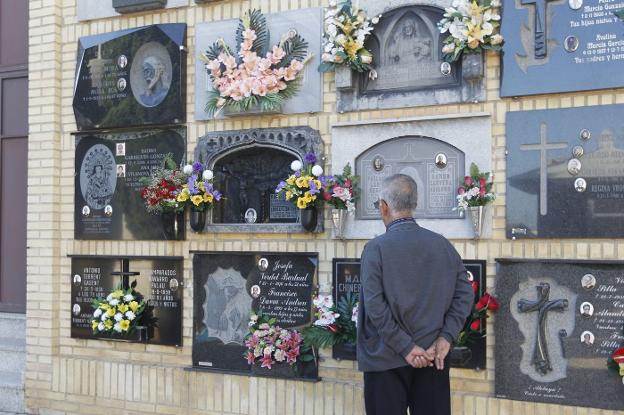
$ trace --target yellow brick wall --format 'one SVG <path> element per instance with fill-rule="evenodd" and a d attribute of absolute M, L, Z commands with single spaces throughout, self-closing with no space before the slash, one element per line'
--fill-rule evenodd
<path fill-rule="evenodd" d="M 207 132 L 231 129 L 308 125 L 321 131 L 331 166 L 330 126 L 337 122 L 477 112 L 492 114 L 492 156 L 496 193 L 492 238 L 479 241 L 453 240 L 463 258 L 487 259 L 490 290 L 495 284 L 495 257 L 613 259 L 624 256 L 624 240 L 556 240 L 510 241 L 505 239 L 505 112 L 512 110 L 526 110 L 620 103 L 624 102 L 623 90 L 529 97 L 515 100 L 499 98 L 499 59 L 494 53 L 487 56 L 487 101 L 481 103 L 336 114 L 333 73 L 324 76 L 324 104 L 322 114 L 252 117 L 205 122 L 194 122 L 195 23 L 239 17 L 247 8 L 260 8 L 266 13 L 326 5 L 322 0 L 227 0 L 204 5 L 169 10 L 83 22 L 76 20 L 76 0 L 30 0 L 29 162 L 27 352 L 26 403 L 31 413 L 52 414 L 94 413 L 231 414 L 362 414 L 362 382 L 353 362 L 336 362 L 326 350 L 319 370 L 324 382 L 310 383 L 184 371 L 191 364 L 192 326 L 192 266 L 189 250 L 239 251 L 243 250 L 319 252 L 321 286 L 326 292 L 330 286 L 332 257 L 359 257 L 365 241 L 334 242 L 327 233 L 318 235 L 227 234 L 188 234 L 187 242 L 73 241 L 74 138 L 70 133 L 76 130 L 72 108 L 72 93 L 78 37 L 157 23 L 188 23 L 187 101 L 188 155 L 192 154 L 197 138 Z M 184 296 L 183 347 L 178 348 L 75 339 L 70 338 L 70 261 L 67 254 L 121 254 L 135 255 L 185 255 L 184 274 L 187 284 Z M 507 401 L 494 398 L 493 336 L 488 337 L 487 371 L 452 370 L 453 414 L 593 415 L 617 412 Z M 492 318 L 487 329 L 493 333 Z"/>

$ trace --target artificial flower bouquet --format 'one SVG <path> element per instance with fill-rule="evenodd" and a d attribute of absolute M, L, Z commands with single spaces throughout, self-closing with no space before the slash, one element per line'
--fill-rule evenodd
<path fill-rule="evenodd" d="M 184 211 L 184 204 L 177 201 L 177 196 L 183 185 L 188 179 L 188 175 L 181 171 L 173 159 L 171 154 L 167 154 L 164 159 L 162 167 L 155 169 L 150 177 L 141 178 L 140 182 L 145 186 L 142 190 L 140 194 L 145 203 L 145 207 L 149 213 L 157 214 L 169 212 L 174 212 L 178 213 Z"/>
<path fill-rule="evenodd" d="M 283 329 L 278 325 L 276 325 L 276 318 L 269 318 L 261 312 L 255 313 L 251 312 L 249 324 L 249 333 L 246 337 L 244 342 L 247 349 L 244 356 L 249 365 L 259 364 L 263 368 L 272 369 L 274 365 L 283 363 L 293 366 L 299 362 L 309 362 L 314 360 L 313 350 L 305 344 L 303 336 L 296 330 Z"/>
<path fill-rule="evenodd" d="M 214 203 L 221 200 L 222 196 L 220 192 L 214 188 L 212 182 L 214 175 L 212 171 L 204 167 L 201 162 L 196 161 L 183 167 L 183 172 L 187 178 L 186 183 L 183 184 L 177 193 L 176 200 L 182 206 L 188 205 L 191 209 L 202 212 L 212 207 Z"/>
<path fill-rule="evenodd" d="M 465 210 L 469 207 L 485 206 L 491 203 L 495 200 L 496 196 L 492 191 L 493 184 L 490 172 L 480 172 L 478 166 L 474 163 L 472 163 L 470 169 L 470 175 L 464 177 L 464 183 L 458 188 L 457 197 L 458 209 Z"/>
<path fill-rule="evenodd" d="M 283 196 L 285 200 L 290 201 L 295 204 L 297 208 L 302 209 L 315 206 L 321 206 L 323 201 L 322 194 L 327 188 L 332 179 L 330 176 L 323 176 L 323 170 L 321 166 L 316 164 L 317 159 L 315 153 L 307 153 L 304 157 L 304 162 L 296 160 L 291 163 L 291 168 L 294 172 L 286 180 L 279 183 L 275 190 L 278 196 Z"/>
<path fill-rule="evenodd" d="M 351 164 L 347 163 L 343 170 L 343 174 L 333 176 L 323 193 L 324 200 L 335 209 L 346 210 L 351 213 L 355 211 L 355 201 L 357 197 L 357 192 L 356 188 L 359 181 L 359 177 L 352 174 Z"/>
<path fill-rule="evenodd" d="M 303 334 L 307 343 L 316 348 L 324 348 L 345 343 L 355 344 L 356 340 L 358 305 L 358 301 L 355 295 L 349 293 L 340 298 L 337 305 L 334 305 L 331 295 L 318 295 L 314 297 L 313 302 L 316 320 L 311 325 L 303 330 Z"/>
<path fill-rule="evenodd" d="M 471 313 L 468 317 L 464 326 L 455 343 L 456 346 L 464 346 L 472 341 L 473 339 L 483 337 L 485 336 L 485 331 L 483 325 L 485 321 L 489 316 L 488 311 L 492 311 L 493 312 L 499 309 L 499 305 L 496 299 L 488 293 L 486 291 L 473 306 Z M 474 292 L 477 293 L 479 289 L 477 281 L 471 281 Z"/>
<path fill-rule="evenodd" d="M 439 31 L 450 35 L 443 40 L 442 54 L 445 60 L 449 62 L 457 61 L 463 53 L 474 53 L 484 50 L 500 50 L 504 41 L 498 30 L 501 18 L 499 11 L 501 5 L 500 0 L 453 0 L 451 7 L 447 7 L 442 19 L 438 24 Z"/>
<path fill-rule="evenodd" d="M 333 71 L 337 65 L 345 65 L 358 72 L 369 72 L 370 79 L 375 79 L 377 74 L 372 65 L 374 55 L 363 46 L 373 30 L 373 25 L 378 24 L 381 14 L 370 19 L 364 10 L 352 5 L 350 0 L 344 1 L 339 6 L 335 0 L 330 0 L 330 6 L 325 11 L 322 62 L 319 67 L 319 71 L 324 72 Z"/>
<path fill-rule="evenodd" d="M 97 298 L 91 303 L 94 310 L 91 322 L 93 334 L 128 335 L 134 332 L 137 327 L 141 325 L 142 320 L 147 304 L 139 293 L 135 291 L 136 281 L 127 289 L 119 288 L 113 291 L 104 298 Z"/>
<path fill-rule="evenodd" d="M 300 74 L 310 57 L 307 52 L 308 43 L 293 30 L 282 36 L 279 44 L 269 49 L 269 32 L 264 15 L 258 10 L 249 10 L 241 17 L 236 33 L 236 49 L 234 53 L 221 38 L 199 57 L 204 62 L 212 82 L 212 88 L 205 108 L 208 115 L 214 115 L 224 109 L 240 112 L 247 111 L 254 107 L 258 107 L 265 112 L 280 111 L 282 104 L 296 93 L 300 86 Z"/>

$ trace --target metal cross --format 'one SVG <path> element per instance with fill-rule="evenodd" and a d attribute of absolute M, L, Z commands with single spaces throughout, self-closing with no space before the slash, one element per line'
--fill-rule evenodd
<path fill-rule="evenodd" d="M 554 0 L 521 0 L 522 5 L 534 5 L 534 51 L 536 59 L 544 59 L 547 54 L 547 8 L 548 2 Z"/>
<path fill-rule="evenodd" d="M 569 147 L 567 143 L 547 143 L 547 127 L 545 123 L 541 123 L 540 126 L 540 144 L 524 144 L 520 145 L 520 150 L 527 151 L 540 151 L 540 214 L 543 216 L 547 215 L 547 202 L 548 198 L 547 185 L 547 150 L 562 149 Z"/>
<path fill-rule="evenodd" d="M 533 355 L 532 363 L 538 372 L 544 375 L 552 370 L 548 352 L 546 333 L 546 319 L 549 311 L 562 311 L 567 309 L 568 305 L 567 299 L 549 300 L 550 286 L 548 283 L 540 283 L 536 288 L 538 293 L 537 300 L 532 301 L 524 299 L 519 300 L 517 304 L 519 312 L 529 312 L 538 311 L 538 322 L 536 332 L 536 338 Z"/>

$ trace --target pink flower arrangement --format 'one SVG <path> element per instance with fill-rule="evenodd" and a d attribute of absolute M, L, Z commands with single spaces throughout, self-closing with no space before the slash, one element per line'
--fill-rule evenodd
<path fill-rule="evenodd" d="M 201 57 L 212 80 L 213 89 L 206 107 L 207 112 L 214 114 L 221 109 L 229 107 L 235 110 L 244 111 L 256 105 L 263 111 L 279 110 L 283 102 L 295 93 L 298 88 L 298 77 L 309 57 L 307 53 L 307 43 L 293 31 L 288 33 L 279 44 L 268 50 L 268 32 L 264 17 L 259 11 L 254 10 L 246 13 L 240 21 L 237 33 L 237 53 L 233 54 L 221 38 Z"/>
<path fill-rule="evenodd" d="M 331 179 L 331 183 L 323 194 L 325 201 L 335 209 L 347 210 L 350 212 L 355 212 L 355 201 L 357 197 L 357 185 L 360 177 L 352 175 L 351 165 L 347 163 L 343 170 L 343 174 L 334 176 Z"/>
<path fill-rule="evenodd" d="M 303 337 L 298 331 L 285 329 L 275 324 L 276 319 L 264 317 L 262 313 L 256 314 L 252 312 L 249 323 L 250 331 L 245 340 L 245 345 L 247 349 L 244 356 L 249 366 L 258 363 L 264 368 L 271 369 L 273 365 L 280 363 L 285 363 L 293 366 L 301 357 L 301 361 L 308 361 L 314 358 L 309 355 L 311 351 L 309 347 L 305 346 Z"/>

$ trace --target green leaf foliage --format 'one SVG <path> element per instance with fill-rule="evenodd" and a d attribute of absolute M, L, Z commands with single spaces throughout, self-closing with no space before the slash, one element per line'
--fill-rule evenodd
<path fill-rule="evenodd" d="M 252 51 L 256 52 L 258 55 L 264 57 L 268 51 L 269 39 L 270 34 L 265 17 L 260 10 L 252 9 L 254 10 L 247 11 L 239 21 L 236 33 L 237 52 L 240 52 L 240 46 L 243 41 L 243 33 L 246 29 L 250 29 L 254 30 L 257 37 L 252 46 Z"/>
<path fill-rule="evenodd" d="M 303 61 L 306 58 L 307 54 L 308 43 L 298 34 L 293 35 L 295 36 L 290 36 L 283 42 L 282 47 L 286 55 L 279 66 L 282 67 L 288 67 L 293 60 Z"/>

